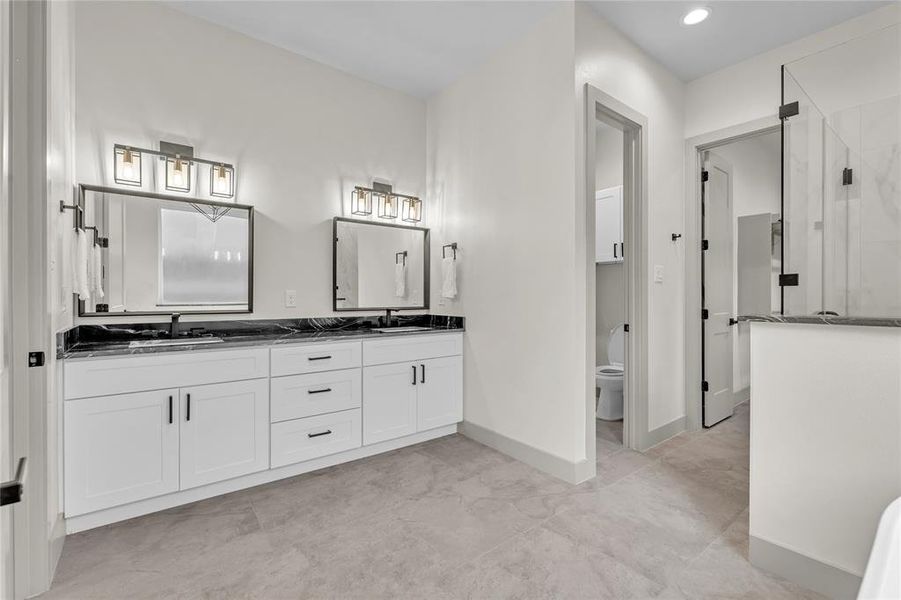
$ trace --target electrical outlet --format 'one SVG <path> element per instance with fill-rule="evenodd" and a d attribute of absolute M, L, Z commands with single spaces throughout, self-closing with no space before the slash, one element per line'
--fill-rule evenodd
<path fill-rule="evenodd" d="M 296 290 L 285 290 L 285 308 L 296 308 L 297 304 L 297 294 Z"/>
<path fill-rule="evenodd" d="M 657 283 L 662 283 L 664 280 L 664 265 L 654 265 L 654 281 Z"/>

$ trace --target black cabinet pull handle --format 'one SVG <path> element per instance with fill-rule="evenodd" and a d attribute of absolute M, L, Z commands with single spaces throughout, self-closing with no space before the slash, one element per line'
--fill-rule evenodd
<path fill-rule="evenodd" d="M 308 360 L 310 361 L 323 360 L 330 359 L 333 357 L 330 355 L 325 355 L 327 356 L 308 357 Z"/>
<path fill-rule="evenodd" d="M 323 432 L 313 433 L 309 433 L 308 436 L 309 438 L 313 438 L 331 434 L 332 432 L 331 430 L 327 430 Z"/>
<path fill-rule="evenodd" d="M 308 390 L 308 394 L 316 394 L 330 392 L 333 390 L 330 388 L 322 388 L 324 389 L 312 390 Z"/>
<path fill-rule="evenodd" d="M 620 258 L 624 258 L 624 242 L 620 242 Z"/>
<path fill-rule="evenodd" d="M 169 424 L 173 424 L 173 396 L 169 394 L 168 401 L 168 409 L 169 413 L 168 420 Z"/>
<path fill-rule="evenodd" d="M 613 245 L 614 254 L 614 258 L 617 258 L 617 243 L 614 242 Z"/>
<path fill-rule="evenodd" d="M 415 365 L 412 366 L 413 372 L 413 376 L 412 385 L 417 385 L 417 369 Z"/>
<path fill-rule="evenodd" d="M 420 366 L 422 370 L 420 383 L 425 383 L 425 376 L 426 378 L 425 371 L 425 366 L 424 364 L 420 364 Z"/>
<path fill-rule="evenodd" d="M 191 417 L 191 396 L 189 392 L 187 395 L 186 393 L 186 421 L 190 421 Z"/>

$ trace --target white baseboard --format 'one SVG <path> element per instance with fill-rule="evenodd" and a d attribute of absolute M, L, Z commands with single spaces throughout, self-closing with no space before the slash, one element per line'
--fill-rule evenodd
<path fill-rule="evenodd" d="M 200 487 L 152 498 L 82 515 L 66 518 L 66 532 L 70 534 L 86 530 L 236 491 L 295 476 L 422 442 L 456 433 L 459 427 L 454 424 L 375 444 L 362 447 L 300 463 L 272 469 Z"/>
<path fill-rule="evenodd" d="M 686 417 L 682 416 L 666 424 L 648 432 L 642 442 L 640 450 L 644 451 L 685 431 L 686 427 Z"/>
<path fill-rule="evenodd" d="M 750 386 L 746 386 L 746 387 L 740 390 L 733 393 L 733 405 L 737 406 L 741 404 L 750 400 Z"/>
<path fill-rule="evenodd" d="M 460 425 L 460 433 L 476 441 L 514 458 L 537 469 L 570 483 L 577 484 L 592 478 L 596 475 L 596 464 L 585 460 L 574 463 L 501 434 L 470 422 L 463 421 Z"/>
<path fill-rule="evenodd" d="M 831 598 L 838 600 L 856 599 L 861 582 L 860 577 L 837 567 L 819 561 L 765 540 L 751 535 L 749 541 L 749 561 L 755 566 Z"/>

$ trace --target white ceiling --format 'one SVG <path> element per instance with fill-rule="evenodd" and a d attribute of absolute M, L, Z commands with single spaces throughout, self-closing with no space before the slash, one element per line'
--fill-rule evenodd
<path fill-rule="evenodd" d="M 595 11 L 684 81 L 689 81 L 884 6 L 892 2 L 864 0 L 808 0 L 794 1 L 752 0 L 686 1 L 682 0 L 652 1 L 595 0 L 591 2 Z M 707 20 L 695 26 L 683 26 L 680 19 L 688 10 L 699 6 L 709 7 L 712 12 Z"/>
<path fill-rule="evenodd" d="M 556 2 L 526 1 L 425 1 L 383 0 L 316 1 L 224 0 L 213 1 L 175 0 L 167 3 L 180 11 L 199 17 L 376 83 L 421 97 L 426 97 L 445 87 L 495 51 L 525 32 L 555 7 Z"/>
<path fill-rule="evenodd" d="M 362 0 L 336 1 L 267 0 L 169 0 L 172 7 L 376 83 L 424 98 L 443 88 L 498 49 L 525 32 L 558 5 L 554 1 Z M 788 1 L 751 0 L 699 1 L 714 10 L 709 20 L 691 28 L 680 25 L 681 14 L 698 3 L 679 0 L 659 1 L 594 1 L 590 2 L 596 11 L 682 79 L 687 81 L 879 7 L 890 2 L 818 0 Z"/>

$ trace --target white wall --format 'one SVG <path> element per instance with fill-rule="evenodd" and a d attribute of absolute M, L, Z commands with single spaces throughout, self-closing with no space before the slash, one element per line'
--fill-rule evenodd
<path fill-rule="evenodd" d="M 256 206 L 254 318 L 287 318 L 331 315 L 331 217 L 340 216 L 353 184 L 367 184 L 377 177 L 392 183 L 399 192 L 421 196 L 425 191 L 425 101 L 370 83 L 159 4 L 123 2 L 77 2 L 76 7 L 76 110 L 77 176 L 79 182 L 110 185 L 113 143 L 117 142 L 154 148 L 160 139 L 194 145 L 197 156 L 234 162 L 237 172 L 237 201 Z M 284 290 L 297 290 L 297 308 L 284 308 Z"/>
<path fill-rule="evenodd" d="M 901 4 L 895 3 L 838 25 L 689 82 L 686 86 L 685 138 L 691 137 L 776 114 L 780 103 L 781 65 L 877 30 L 901 21 Z M 839 86 L 846 85 L 838 78 L 834 85 Z"/>
<path fill-rule="evenodd" d="M 901 380 L 898 367 L 901 362 L 901 328 L 755 323 L 752 327 L 752 380 L 750 482 L 750 535 L 859 577 L 863 572 L 882 510 L 901 493 Z"/>
<path fill-rule="evenodd" d="M 577 235 L 584 235 L 585 196 L 584 192 L 585 152 L 584 83 L 590 83 L 648 118 L 648 192 L 649 202 L 648 227 L 648 272 L 653 274 L 653 265 L 663 265 L 665 275 L 663 283 L 646 283 L 650 286 L 648 319 L 649 345 L 648 429 L 653 430 L 682 418 L 685 414 L 683 361 L 684 351 L 683 254 L 681 244 L 671 242 L 671 233 L 682 231 L 684 96 L 683 83 L 641 51 L 637 46 L 600 18 L 584 2 L 575 5 L 576 56 L 575 61 L 575 110 L 577 158 L 575 162 L 577 187 L 576 214 L 581 220 Z M 586 313 L 576 310 L 578 319 Z"/>
<path fill-rule="evenodd" d="M 573 464 L 585 458 L 585 429 L 584 364 L 577 352 L 585 343 L 585 318 L 579 312 L 574 255 L 575 222 L 573 165 L 576 160 L 572 110 L 573 5 L 563 3 L 533 29 L 428 101 L 428 201 L 437 208 L 432 253 L 439 256 L 441 244 L 458 242 L 459 297 L 445 303 L 442 311 L 467 317 L 467 332 L 464 359 L 464 413 L 466 421 Z M 440 296 L 438 269 L 432 273 L 433 298 Z"/>
<path fill-rule="evenodd" d="M 738 266 L 737 223 L 738 217 L 766 213 L 780 214 L 780 175 L 781 171 L 780 148 L 780 136 L 778 131 L 765 135 L 743 140 L 715 148 L 714 152 L 732 165 L 733 173 L 733 205 L 734 209 L 733 230 L 733 314 L 738 315 Z M 750 385 L 750 322 L 742 321 L 736 327 L 733 342 L 733 390 L 739 392 Z"/>

